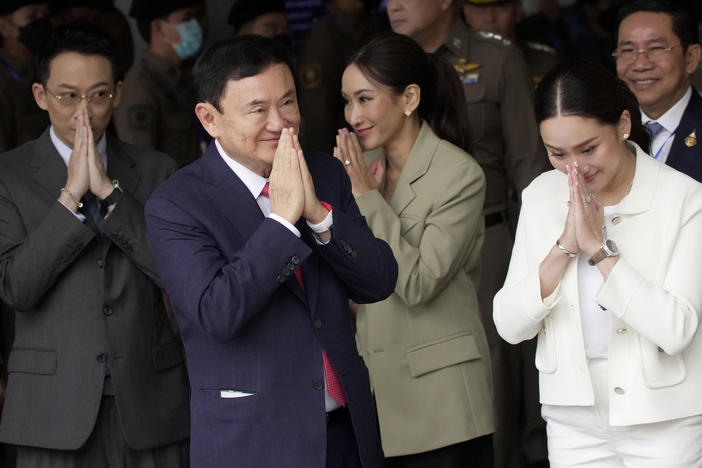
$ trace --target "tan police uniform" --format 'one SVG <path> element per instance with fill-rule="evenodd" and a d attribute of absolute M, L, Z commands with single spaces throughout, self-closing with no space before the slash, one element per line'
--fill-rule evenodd
<path fill-rule="evenodd" d="M 555 49 L 547 45 L 531 41 L 517 41 L 517 44 L 524 55 L 532 82 L 535 88 L 539 84 L 545 75 L 559 62 L 559 58 Z"/>
<path fill-rule="evenodd" d="M 20 63 L 0 50 L 0 152 L 6 151 L 40 136 L 49 123 L 47 113 L 40 109 L 35 102 L 31 89 L 33 78 L 30 64 Z"/>
<path fill-rule="evenodd" d="M 185 71 L 147 51 L 142 60 L 134 65 L 124 80 L 120 105 L 112 115 L 119 138 L 136 146 L 155 149 L 171 156 L 181 167 L 198 158 L 202 153 L 201 138 L 204 142 L 204 132 L 194 112 L 196 100 L 189 71 Z"/>
<path fill-rule="evenodd" d="M 298 54 L 297 76 L 299 85 L 298 93 L 303 119 L 301 129 L 301 139 L 304 146 L 315 148 L 328 153 L 332 152 L 338 128 L 345 127 L 344 108 L 340 93 L 342 76 L 346 63 L 353 53 L 374 28 L 366 18 L 353 18 L 345 15 L 331 4 L 327 4 L 326 12 L 315 24 L 309 33 Z"/>
<path fill-rule="evenodd" d="M 518 47 L 496 34 L 470 30 L 461 20 L 457 20 L 451 32 L 437 53 L 449 60 L 456 70 L 463 85 L 469 117 L 470 137 L 470 152 L 482 167 L 486 177 L 485 221 L 486 232 L 482 255 L 482 273 L 478 293 L 482 319 L 489 342 L 494 376 L 497 428 L 493 439 L 495 450 L 495 466 L 508 466 L 511 451 L 518 453 L 522 440 L 518 420 L 522 403 L 514 395 L 523 385 L 520 379 L 520 350 L 501 340 L 497 334 L 492 317 L 492 299 L 504 282 L 510 259 L 521 191 L 539 174 L 549 167 L 533 112 L 533 85 L 523 56 Z"/>

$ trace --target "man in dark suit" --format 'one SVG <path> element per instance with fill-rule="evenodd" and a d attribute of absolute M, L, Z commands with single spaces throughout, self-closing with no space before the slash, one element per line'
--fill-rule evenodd
<path fill-rule="evenodd" d="M 697 25 L 690 13 L 676 7 L 666 0 L 639 0 L 627 4 L 620 10 L 617 48 L 613 54 L 616 58 L 618 76 L 626 82 L 639 101 L 642 121 L 652 134 L 649 155 L 702 182 L 702 144 L 698 144 L 698 128 L 702 138 L 702 99 L 691 85 L 692 76 L 698 65 L 702 51 L 697 33 Z"/>
<path fill-rule="evenodd" d="M 360 303 L 382 300 L 392 293 L 397 279 L 397 265 L 387 244 L 373 236 L 352 197 L 350 183 L 342 167 L 331 156 L 309 152 L 303 155 L 297 141 L 300 118 L 288 53 L 277 41 L 260 36 L 242 36 L 217 43 L 203 53 L 192 71 L 200 99 L 195 110 L 203 126 L 215 140 L 202 158 L 182 170 L 156 190 L 146 205 L 147 225 L 161 277 L 170 296 L 186 347 L 192 392 L 191 465 L 198 468 L 333 467 L 380 467 L 383 461 L 367 370 L 356 349 L 348 298 Z"/>
<path fill-rule="evenodd" d="M 118 104 L 121 84 L 116 76 L 117 48 L 105 33 L 92 27 L 66 26 L 57 31 L 50 44 L 37 58 L 38 82 L 32 86 L 37 105 L 48 112 L 51 124 L 41 137 L 0 156 L 0 298 L 16 312 L 16 337 L 8 360 L 8 385 L 0 429 L 0 441 L 18 445 L 18 467 L 177 467 L 186 465 L 189 418 L 187 380 L 181 347 L 168 322 L 146 235 L 142 206 L 151 192 L 175 170 L 175 163 L 166 155 L 136 148 L 105 135 L 113 107 Z"/>

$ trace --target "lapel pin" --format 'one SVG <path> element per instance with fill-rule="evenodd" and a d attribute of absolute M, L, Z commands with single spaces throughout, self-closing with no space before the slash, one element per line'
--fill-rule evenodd
<path fill-rule="evenodd" d="M 685 145 L 689 148 L 693 147 L 697 144 L 696 131 L 697 130 L 693 130 L 684 140 Z"/>

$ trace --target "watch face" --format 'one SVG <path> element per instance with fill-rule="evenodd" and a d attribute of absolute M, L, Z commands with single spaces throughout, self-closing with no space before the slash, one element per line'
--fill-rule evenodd
<path fill-rule="evenodd" d="M 608 256 L 611 256 L 616 255 L 619 253 L 618 248 L 616 244 L 613 240 L 607 239 L 605 243 L 604 247 L 607 252 Z"/>

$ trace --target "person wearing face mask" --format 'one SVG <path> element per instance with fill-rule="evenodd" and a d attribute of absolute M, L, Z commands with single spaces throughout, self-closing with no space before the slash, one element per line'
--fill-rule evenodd
<path fill-rule="evenodd" d="M 31 91 L 32 77 L 31 64 L 36 50 L 43 45 L 51 30 L 47 16 L 49 3 L 35 0 L 3 0 L 0 5 L 0 151 L 6 151 L 39 136 L 49 123 L 44 112 L 35 106 Z"/>
<path fill-rule="evenodd" d="M 114 122 L 119 138 L 137 146 L 159 150 L 171 156 L 182 167 L 200 156 L 209 139 L 194 114 L 195 98 L 188 66 L 200 50 L 203 42 L 206 20 L 203 0 L 133 0 L 129 14 L 137 20 L 139 32 L 148 45 L 141 61 L 135 63 L 124 80 L 122 103 L 115 111 Z"/>

